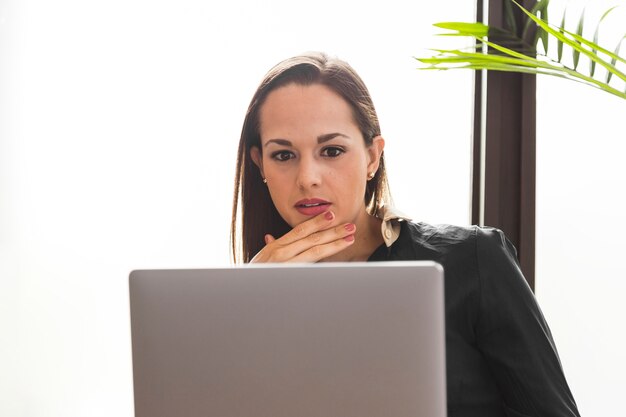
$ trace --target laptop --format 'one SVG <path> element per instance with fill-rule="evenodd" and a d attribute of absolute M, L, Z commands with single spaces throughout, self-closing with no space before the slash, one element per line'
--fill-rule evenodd
<path fill-rule="evenodd" d="M 195 270 L 135 270 L 129 277 L 135 412 L 136 417 L 182 416 L 191 417 L 445 417 L 446 412 L 444 301 L 443 268 L 434 262 L 405 261 L 370 263 L 270 264 Z"/>

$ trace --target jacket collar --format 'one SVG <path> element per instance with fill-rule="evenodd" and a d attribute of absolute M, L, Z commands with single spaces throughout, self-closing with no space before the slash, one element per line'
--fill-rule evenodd
<path fill-rule="evenodd" d="M 377 210 L 377 217 L 382 220 L 381 225 L 381 231 L 385 244 L 389 248 L 397 240 L 400 235 L 401 226 L 400 221 L 410 221 L 412 219 L 392 206 L 388 206 L 384 205 Z"/>

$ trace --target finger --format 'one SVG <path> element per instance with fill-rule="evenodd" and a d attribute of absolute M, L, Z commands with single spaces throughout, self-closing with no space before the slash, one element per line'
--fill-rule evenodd
<path fill-rule="evenodd" d="M 270 262 L 274 263 L 287 262 L 294 262 L 295 257 L 309 250 L 313 249 L 309 254 L 298 258 L 295 262 L 315 262 L 324 257 L 332 254 L 333 247 L 327 247 L 323 249 L 318 253 L 315 247 L 326 245 L 330 243 L 344 239 L 347 245 L 341 245 L 335 248 L 335 253 L 350 245 L 354 240 L 354 234 L 356 230 L 356 226 L 352 223 L 348 223 L 310 235 L 306 238 L 287 245 L 281 245 L 281 239 L 276 240 L 272 235 L 267 234 L 263 237 L 266 242 L 266 246 L 259 251 L 249 263 Z"/>
<path fill-rule="evenodd" d="M 335 217 L 334 213 L 329 210 L 295 226 L 294 228 L 279 239 L 284 244 L 290 244 L 306 237 L 314 233 L 328 228 Z"/>
<path fill-rule="evenodd" d="M 275 241 L 273 245 L 272 256 L 276 262 L 284 262 L 289 260 L 312 248 L 354 235 L 357 226 L 351 223 L 347 223 L 328 229 L 313 233 L 303 238 L 289 244 L 285 244 L 282 238 Z"/>
<path fill-rule="evenodd" d="M 340 252 L 353 244 L 355 240 L 355 238 L 353 234 L 330 242 L 312 247 L 296 256 L 288 261 L 286 262 L 297 262 L 301 263 L 312 262 L 316 262 Z"/>

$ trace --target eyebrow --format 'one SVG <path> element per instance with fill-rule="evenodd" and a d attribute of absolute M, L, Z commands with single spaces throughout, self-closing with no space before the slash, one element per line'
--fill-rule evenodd
<path fill-rule="evenodd" d="M 320 144 L 324 143 L 338 137 L 351 138 L 344 134 L 337 132 L 332 133 L 324 134 L 317 137 L 317 143 Z M 271 142 L 282 146 L 289 146 L 289 147 L 293 146 L 292 142 L 288 140 L 284 139 L 277 138 L 268 140 L 264 146 L 268 146 Z"/>

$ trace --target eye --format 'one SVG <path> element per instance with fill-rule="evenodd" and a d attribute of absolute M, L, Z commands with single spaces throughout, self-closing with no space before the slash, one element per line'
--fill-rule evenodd
<path fill-rule="evenodd" d="M 287 161 L 293 158 L 295 156 L 292 152 L 284 150 L 280 150 L 282 151 L 277 151 L 271 154 L 271 158 L 278 161 L 282 162 Z"/>
<path fill-rule="evenodd" d="M 322 150 L 322 155 L 327 157 L 334 158 L 338 157 L 339 156 L 344 153 L 345 153 L 345 150 L 339 147 L 334 146 L 330 146 L 325 148 Z"/>

